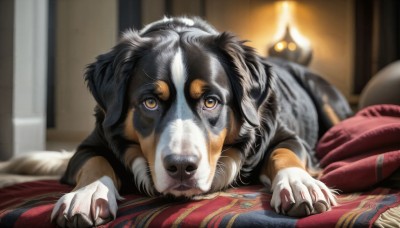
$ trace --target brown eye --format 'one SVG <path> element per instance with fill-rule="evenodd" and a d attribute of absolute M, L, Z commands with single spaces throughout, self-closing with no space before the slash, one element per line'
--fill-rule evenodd
<path fill-rule="evenodd" d="M 143 103 L 146 108 L 150 110 L 156 110 L 158 108 L 158 104 L 156 99 L 152 98 L 149 98 L 145 100 L 144 101 Z"/>
<path fill-rule="evenodd" d="M 214 109 L 217 105 L 218 103 L 217 99 L 216 99 L 212 97 L 207 97 L 204 101 L 204 108 L 210 110 Z"/>

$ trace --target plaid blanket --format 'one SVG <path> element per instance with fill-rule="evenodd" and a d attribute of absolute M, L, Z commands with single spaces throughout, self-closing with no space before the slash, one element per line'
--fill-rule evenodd
<path fill-rule="evenodd" d="M 139 195 L 126 195 L 124 200 L 119 202 L 119 208 L 116 220 L 101 227 L 270 227 L 371 227 L 380 214 L 390 208 L 400 206 L 400 191 L 384 188 L 378 188 L 365 192 L 340 195 L 338 201 L 340 205 L 327 212 L 299 219 L 279 215 L 272 211 L 269 204 L 271 197 L 262 186 L 249 186 L 229 190 L 215 194 L 206 199 L 195 201 L 178 202 L 161 198 L 150 198 Z M 59 184 L 56 180 L 38 181 L 19 184 L 0 189 L 0 227 L 55 227 L 50 221 L 50 215 L 54 204 L 61 195 L 71 190 L 69 186 Z"/>

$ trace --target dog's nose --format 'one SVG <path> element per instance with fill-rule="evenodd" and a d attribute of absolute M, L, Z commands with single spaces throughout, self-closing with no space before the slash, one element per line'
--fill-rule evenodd
<path fill-rule="evenodd" d="M 198 167 L 199 159 L 199 157 L 194 155 L 180 155 L 170 154 L 165 157 L 163 161 L 164 168 L 165 168 L 167 172 L 172 178 L 177 179 L 184 180 L 188 179 L 194 175 Z"/>

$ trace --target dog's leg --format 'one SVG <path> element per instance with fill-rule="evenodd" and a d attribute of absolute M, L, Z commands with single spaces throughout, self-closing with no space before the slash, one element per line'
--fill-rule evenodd
<path fill-rule="evenodd" d="M 271 206 L 279 213 L 286 214 L 291 216 L 300 217 L 316 213 L 321 213 L 326 211 L 336 204 L 335 196 L 333 194 L 325 184 L 311 177 L 311 175 L 305 170 L 305 162 L 301 161 L 297 155 L 291 149 L 281 148 L 278 145 L 271 153 L 268 159 L 265 160 L 260 179 L 267 185 L 271 186 L 272 193 Z"/>
<path fill-rule="evenodd" d="M 76 178 L 76 186 L 73 191 L 65 195 L 59 199 L 54 208 L 51 217 L 52 221 L 55 221 L 60 227 L 90 227 L 103 224 L 115 219 L 117 210 L 117 199 L 120 199 L 117 189 L 119 186 L 119 180 L 115 174 L 113 169 L 107 160 L 103 157 L 99 156 L 95 156 L 88 159 L 83 165 L 77 173 Z"/>

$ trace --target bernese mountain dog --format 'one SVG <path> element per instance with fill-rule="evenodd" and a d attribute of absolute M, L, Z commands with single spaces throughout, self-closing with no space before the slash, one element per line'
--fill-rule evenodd
<path fill-rule="evenodd" d="M 312 152 L 319 137 L 331 126 L 351 114 L 350 108 L 342 95 L 323 79 L 300 65 L 273 58 L 263 59 L 251 47 L 231 33 L 221 33 L 200 18 L 168 18 L 149 24 L 140 31 L 128 30 L 122 36 L 118 44 L 107 53 L 98 56 L 95 62 L 88 66 L 85 77 L 88 87 L 96 101 L 95 114 L 96 122 L 94 130 L 80 145 L 69 162 L 61 182 L 76 186 L 71 192 L 61 197 L 55 206 L 50 218 L 60 226 L 95 226 L 107 223 L 116 217 L 117 203 L 122 193 L 139 192 L 152 196 L 184 198 L 188 199 L 240 185 L 260 182 L 268 186 L 272 194 L 271 205 L 277 213 L 299 217 L 327 211 L 336 204 L 334 192 L 323 183 L 312 177 L 319 170 Z"/>

